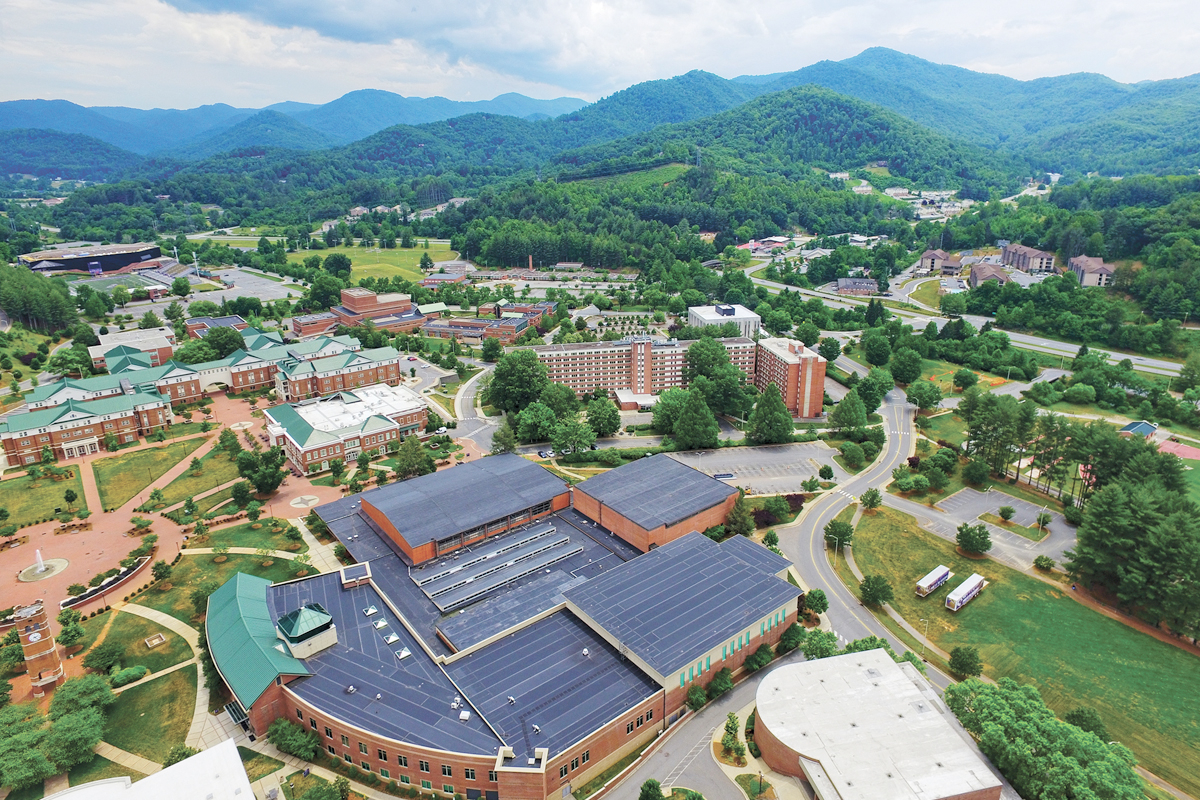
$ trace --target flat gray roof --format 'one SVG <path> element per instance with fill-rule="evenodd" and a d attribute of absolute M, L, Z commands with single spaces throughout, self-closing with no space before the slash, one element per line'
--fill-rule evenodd
<path fill-rule="evenodd" d="M 673 525 L 723 502 L 731 495 L 737 493 L 737 489 L 673 459 L 668 454 L 659 454 L 643 458 L 591 478 L 577 485 L 576 490 L 588 495 L 646 530 Z"/>
<path fill-rule="evenodd" d="M 766 547 L 744 536 L 734 535 L 720 543 L 720 548 L 731 556 L 739 559 L 767 574 L 775 575 L 791 566 L 791 562 L 786 558 L 773 552 Z"/>
<path fill-rule="evenodd" d="M 389 520 L 409 545 L 415 547 L 433 540 L 445 538 L 549 500 L 567 491 L 567 484 L 547 470 L 515 454 L 502 454 L 462 463 L 452 468 L 370 490 L 359 495 L 363 504 L 373 506 Z"/>
<path fill-rule="evenodd" d="M 665 678 L 697 658 L 755 626 L 754 635 L 758 636 L 757 622 L 802 594 L 798 588 L 737 557 L 702 534 L 693 532 L 562 592 L 569 601 Z"/>

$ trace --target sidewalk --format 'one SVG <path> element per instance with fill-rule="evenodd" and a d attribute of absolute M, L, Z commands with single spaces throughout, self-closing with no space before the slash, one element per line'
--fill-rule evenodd
<path fill-rule="evenodd" d="M 732 783 L 731 795 L 735 791 L 740 795 L 742 791 L 734 779 L 739 775 L 750 774 L 756 776 L 761 775 L 780 800 L 809 800 L 809 795 L 801 786 L 798 779 L 775 772 L 761 759 L 754 757 L 747 747 L 745 767 L 738 767 L 723 763 L 716 755 L 714 747 L 709 746 L 708 755 Z M 750 713 L 755 710 L 756 703 L 752 701 L 737 711 L 739 725 L 738 740 L 746 745 L 745 726 Z M 716 728 L 712 736 L 711 742 L 719 747 L 724 733 L 723 724 Z"/>
<path fill-rule="evenodd" d="M 141 756 L 126 751 L 102 741 L 93 749 L 96 754 L 129 769 L 148 775 L 162 770 L 162 766 Z"/>

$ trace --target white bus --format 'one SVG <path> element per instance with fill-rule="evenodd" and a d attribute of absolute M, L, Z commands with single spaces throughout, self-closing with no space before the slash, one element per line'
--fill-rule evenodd
<path fill-rule="evenodd" d="M 946 607 L 953 611 L 959 610 L 978 594 L 987 585 L 987 581 L 981 575 L 974 573 L 947 596 Z"/>
<path fill-rule="evenodd" d="M 925 597 L 946 583 L 953 574 L 947 566 L 940 565 L 924 577 L 916 585 L 916 596 Z"/>

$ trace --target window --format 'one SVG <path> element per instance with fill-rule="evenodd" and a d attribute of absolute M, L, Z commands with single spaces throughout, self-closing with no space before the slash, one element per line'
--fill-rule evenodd
<path fill-rule="evenodd" d="M 360 753 L 365 754 L 363 755 L 369 754 L 369 750 L 365 743 L 359 742 L 358 745 Z"/>
<path fill-rule="evenodd" d="M 380 776 L 385 779 L 390 779 L 390 774 L 389 770 L 385 768 L 381 768 L 379 771 Z"/>
<path fill-rule="evenodd" d="M 634 724 L 631 720 L 628 724 L 627 722 L 626 731 L 626 733 L 629 734 L 633 732 L 634 728 Z"/>
<path fill-rule="evenodd" d="M 653 720 L 654 716 L 654 709 L 650 708 L 652 709 L 648 709 L 645 715 L 647 721 Z M 585 761 L 587 760 L 585 757 Z"/>
<path fill-rule="evenodd" d="M 400 775 L 399 778 L 400 783 L 406 785 L 410 784 L 410 778 L 406 775 Z"/>
<path fill-rule="evenodd" d="M 333 735 L 331 729 L 328 727 L 324 727 L 325 735 L 328 738 L 332 738 Z"/>
<path fill-rule="evenodd" d="M 315 719 L 310 718 L 310 725 L 311 729 L 316 730 L 317 730 L 318 727 L 316 722 Z"/>
<path fill-rule="evenodd" d="M 464 777 L 468 780 L 472 780 L 472 781 L 476 779 L 476 772 L 474 768 L 464 768 Z"/>
<path fill-rule="evenodd" d="M 705 671 L 710 671 L 711 669 L 711 656 L 707 657 L 706 656 Z"/>
<path fill-rule="evenodd" d="M 489 770 L 488 775 L 488 780 L 493 783 L 498 782 L 498 773 L 493 770 Z"/>
<path fill-rule="evenodd" d="M 341 738 L 341 742 L 343 746 L 349 746 L 349 742 L 348 737 L 349 736 L 343 735 L 339 738 Z"/>
<path fill-rule="evenodd" d="M 560 779 L 565 778 L 568 773 L 568 766 L 565 764 L 560 767 L 559 771 L 559 775 Z"/>
<path fill-rule="evenodd" d="M 441 768 L 442 775 L 445 777 L 452 777 L 452 767 L 449 765 L 442 765 Z"/>
<path fill-rule="evenodd" d="M 388 758 L 385 750 L 379 749 L 377 752 L 378 760 L 382 762 L 387 762 Z"/>
<path fill-rule="evenodd" d="M 636 727 L 640 728 L 643 724 L 644 720 L 644 716 L 638 716 L 636 720 Z"/>
<path fill-rule="evenodd" d="M 351 755 L 348 753 L 343 753 L 343 759 L 348 763 L 353 763 Z"/>
<path fill-rule="evenodd" d="M 336 753 L 335 749 L 333 745 L 327 745 L 327 749 L 330 754 L 332 755 L 336 755 Z"/>
<path fill-rule="evenodd" d="M 429 762 L 424 760 L 419 760 L 419 767 L 420 771 L 428 773 L 430 770 Z"/>
<path fill-rule="evenodd" d="M 571 770 L 575 770 L 579 768 L 579 758 L 577 757 L 571 760 Z"/>
<path fill-rule="evenodd" d="M 303 713 L 301 709 L 297 709 L 296 711 L 298 719 L 299 719 L 303 722 L 304 718 Z"/>
<path fill-rule="evenodd" d="M 397 755 L 397 762 L 399 766 L 407 768 L 408 766 L 408 760 L 406 755 Z"/>
<path fill-rule="evenodd" d="M 432 790 L 432 783 L 428 780 L 421 780 L 421 787 L 424 789 Z"/>
<path fill-rule="evenodd" d="M 371 771 L 371 768 L 368 762 L 364 760 L 364 761 L 359 762 L 361 763 L 362 770 L 363 769 L 369 772 Z"/>
<path fill-rule="evenodd" d="M 453 785 L 447 784 L 442 784 L 442 790 L 444 793 L 453 795 L 455 791 Z"/>
<path fill-rule="evenodd" d="M 581 758 L 582 763 L 585 764 L 589 762 L 590 758 L 590 750 L 583 752 Z"/>
<path fill-rule="evenodd" d="M 686 683 L 686 678 L 685 673 L 681 672 L 680 677 L 680 688 L 684 687 Z"/>

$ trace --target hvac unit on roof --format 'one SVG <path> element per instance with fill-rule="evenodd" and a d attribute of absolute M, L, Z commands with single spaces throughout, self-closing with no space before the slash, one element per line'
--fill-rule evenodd
<path fill-rule="evenodd" d="M 540 734 L 541 730 L 539 725 L 534 724 L 533 726 L 532 724 L 532 729 L 535 734 Z"/>
<path fill-rule="evenodd" d="M 466 710 L 462 710 L 459 715 L 459 720 L 464 722 L 469 721 L 471 716 L 471 712 Z"/>
<path fill-rule="evenodd" d="M 508 696 L 507 698 L 508 704 L 513 705 L 515 705 L 516 701 L 514 696 Z"/>
<path fill-rule="evenodd" d="M 357 690 L 355 686 L 351 684 L 347 687 L 346 691 L 348 694 L 352 694 L 356 692 Z"/>
<path fill-rule="evenodd" d="M 375 697 L 375 700 L 382 700 L 382 695 L 381 693 L 377 693 Z"/>
<path fill-rule="evenodd" d="M 590 657 L 590 653 L 588 648 L 586 647 L 582 650 L 582 655 L 585 657 Z"/>

